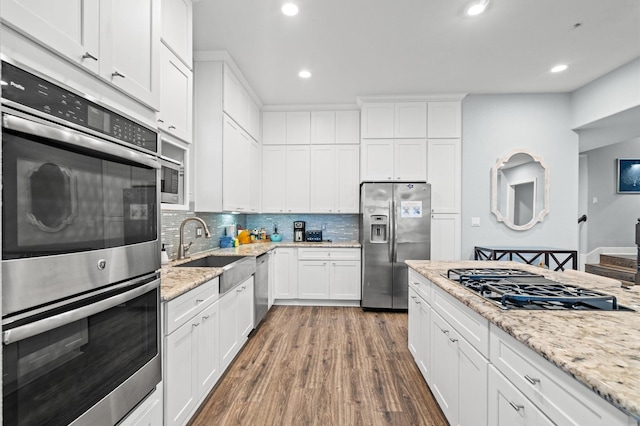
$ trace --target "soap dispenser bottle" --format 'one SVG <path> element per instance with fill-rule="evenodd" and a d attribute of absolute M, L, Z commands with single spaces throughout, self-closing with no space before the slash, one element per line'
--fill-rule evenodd
<path fill-rule="evenodd" d="M 168 264 L 169 262 L 169 260 L 167 252 L 165 248 L 165 244 L 162 244 L 161 253 L 161 264 L 164 265 Z"/>

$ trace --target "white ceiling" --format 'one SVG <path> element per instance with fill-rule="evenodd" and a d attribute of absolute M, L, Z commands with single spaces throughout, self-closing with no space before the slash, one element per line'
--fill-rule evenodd
<path fill-rule="evenodd" d="M 464 16 L 464 9 L 471 0 L 292 0 L 299 5 L 300 13 L 294 17 L 286 17 L 279 10 L 285 0 L 194 0 L 194 50 L 227 50 L 239 67 L 259 98 L 265 105 L 354 104 L 357 96 L 450 93 L 531 93 L 570 92 L 640 56 L 640 0 L 491 0 L 485 13 L 473 18 Z M 548 70 L 560 62 L 571 66 L 564 73 L 552 74 Z M 296 74 L 305 67 L 314 75 L 308 80 L 301 80 Z"/>

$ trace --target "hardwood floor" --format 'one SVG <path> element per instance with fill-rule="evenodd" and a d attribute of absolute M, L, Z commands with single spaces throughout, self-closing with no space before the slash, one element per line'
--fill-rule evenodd
<path fill-rule="evenodd" d="M 359 308 L 274 306 L 261 326 L 248 342 L 190 424 L 194 426 L 209 425 L 447 425 L 446 421 L 413 360 L 407 346 L 407 314 L 394 312 L 364 312 Z"/>

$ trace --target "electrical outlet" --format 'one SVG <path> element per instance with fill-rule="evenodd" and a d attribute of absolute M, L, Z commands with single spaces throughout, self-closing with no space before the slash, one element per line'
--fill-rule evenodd
<path fill-rule="evenodd" d="M 203 236 L 203 228 L 201 227 L 197 227 L 196 230 L 196 238 L 199 238 Z"/>
<path fill-rule="evenodd" d="M 472 217 L 471 220 L 471 226 L 474 227 L 479 227 L 480 225 L 480 218 L 478 217 Z"/>

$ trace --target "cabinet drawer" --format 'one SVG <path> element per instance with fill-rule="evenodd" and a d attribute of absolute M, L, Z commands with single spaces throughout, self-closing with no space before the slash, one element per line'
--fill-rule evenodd
<path fill-rule="evenodd" d="M 478 351 L 487 358 L 489 357 L 489 328 L 488 321 L 478 314 L 462 304 L 443 290 L 434 285 L 432 288 L 432 297 L 431 301 L 432 307 L 474 347 Z"/>
<path fill-rule="evenodd" d="M 190 319 L 194 315 L 219 298 L 219 278 L 217 277 L 170 301 L 165 303 L 164 309 L 165 327 L 165 335 L 169 335 L 175 330 Z"/>
<path fill-rule="evenodd" d="M 360 249 L 356 248 L 298 248 L 298 259 L 301 260 L 360 260 Z"/>
<path fill-rule="evenodd" d="M 611 405 L 584 386 L 544 359 L 539 355 L 501 330 L 492 326 L 490 338 L 490 360 L 503 375 L 550 418 L 555 424 L 602 425 L 625 425 L 628 419 L 624 413 Z"/>
<path fill-rule="evenodd" d="M 409 268 L 408 274 L 409 286 L 415 290 L 426 302 L 431 303 L 431 282 L 426 278 L 413 269 Z"/>

